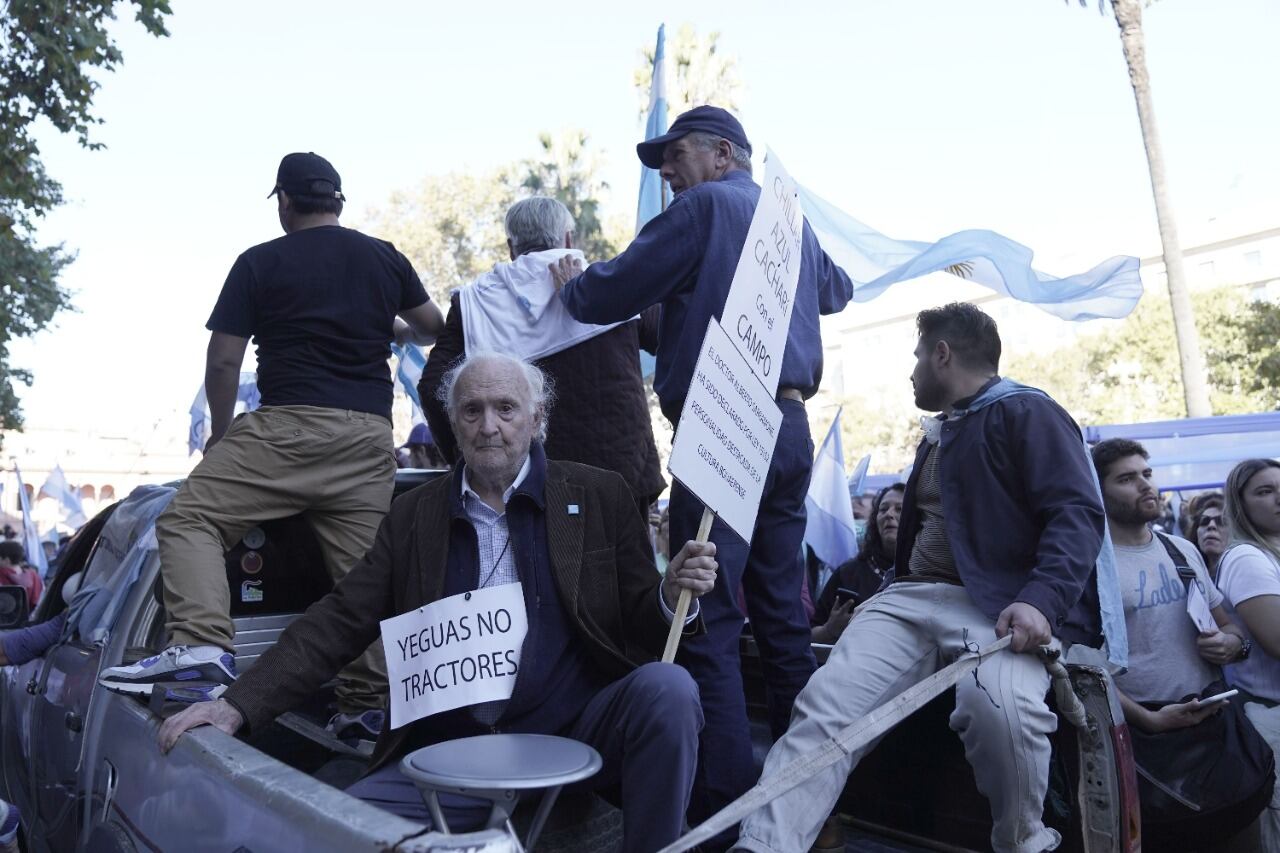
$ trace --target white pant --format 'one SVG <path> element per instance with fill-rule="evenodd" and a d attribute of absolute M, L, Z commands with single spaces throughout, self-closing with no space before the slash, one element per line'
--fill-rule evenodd
<path fill-rule="evenodd" d="M 1247 717 L 1270 747 L 1280 762 L 1280 706 L 1268 707 L 1259 703 L 1247 703 L 1244 708 Z M 1280 850 L 1280 773 L 1269 805 L 1259 817 L 1260 832 L 1263 850 L 1272 851 Z"/>
<path fill-rule="evenodd" d="M 962 587 L 941 583 L 898 582 L 866 603 L 843 633 L 825 665 L 820 667 L 796 700 L 789 729 L 768 754 L 761 781 L 881 705 L 963 654 L 995 640 L 993 621 L 982 614 Z M 966 675 L 956 686 L 956 709 L 949 724 L 961 737 L 978 786 L 991 805 L 993 819 L 992 846 L 997 853 L 1039 853 L 1057 847 L 1061 837 L 1041 822 L 1051 751 L 1048 735 L 1057 729 L 1057 718 L 1044 701 L 1051 680 L 1038 656 L 1004 651 L 982 662 L 975 677 Z M 793 853 L 809 849 L 844 788 L 849 774 L 870 746 L 825 769 L 749 816 L 743 823 L 738 848 L 759 853 Z"/>

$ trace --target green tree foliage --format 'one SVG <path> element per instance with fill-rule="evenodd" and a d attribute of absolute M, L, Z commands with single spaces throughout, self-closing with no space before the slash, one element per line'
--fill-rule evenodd
<path fill-rule="evenodd" d="M 1184 417 L 1177 345 L 1168 297 L 1150 292 L 1128 319 L 1098 334 L 1082 337 L 1072 346 L 1047 354 L 1014 356 L 1006 359 L 1005 374 L 1044 389 L 1067 408 L 1082 424 L 1124 423 Z M 1280 329 L 1280 306 L 1268 301 L 1250 301 L 1238 287 L 1224 287 L 1192 294 L 1204 344 L 1213 410 L 1220 414 L 1239 414 L 1275 409 L 1280 403 L 1280 359 L 1276 336 Z"/>
<path fill-rule="evenodd" d="M 573 129 L 554 134 L 542 133 L 539 137 L 540 153 L 538 157 L 527 160 L 520 166 L 524 176 L 520 185 L 528 194 L 551 196 L 562 202 L 574 217 L 576 224 L 575 245 L 591 260 L 608 259 L 617 254 L 619 247 L 607 236 L 602 219 L 601 205 L 609 186 L 598 177 L 599 156 L 588 148 L 589 137 L 585 131 Z"/>
<path fill-rule="evenodd" d="M 902 470 L 914 460 L 915 450 L 921 436 L 920 417 L 924 414 L 914 407 L 909 386 L 904 382 L 900 394 L 884 395 L 873 398 L 857 395 L 845 395 L 840 401 L 843 406 L 841 417 L 841 436 L 846 455 L 845 463 L 849 472 L 859 458 L 868 453 L 872 456 L 872 470 L 878 472 Z M 815 443 L 820 443 L 834 411 L 827 415 L 811 419 Z"/>
<path fill-rule="evenodd" d="M 589 260 L 609 259 L 617 254 L 621 240 L 615 223 L 605 223 L 602 211 L 609 186 L 599 177 L 600 156 L 590 148 L 588 135 L 579 129 L 540 134 L 538 155 L 483 173 L 452 173 L 425 177 L 415 189 L 394 192 L 385 204 L 366 213 L 362 228 L 395 244 L 411 260 L 435 300 L 446 305 L 449 293 L 509 258 L 504 227 L 505 211 L 518 199 L 536 194 L 557 198 L 569 209 L 576 222 L 575 246 L 583 250 Z"/>
<path fill-rule="evenodd" d="M 667 82 L 668 115 L 671 120 L 692 107 L 712 104 L 739 113 L 743 86 L 738 70 L 736 57 L 721 50 L 719 45 L 720 33 L 715 31 L 700 36 L 690 24 L 684 23 L 665 46 L 671 75 Z M 641 116 L 647 111 L 651 85 L 654 47 L 650 46 L 642 50 L 642 60 L 632 77 L 640 99 Z"/>
<path fill-rule="evenodd" d="M 1084 334 L 1068 346 L 1038 354 L 1005 351 L 1000 371 L 1005 376 L 1045 390 L 1084 426 L 1175 419 L 1185 417 L 1176 341 L 1168 295 L 1151 291 L 1127 319 L 1108 323 L 1099 331 Z M 1213 409 L 1220 414 L 1243 414 L 1280 409 L 1280 303 L 1250 300 L 1240 287 L 1225 287 L 1192 294 L 1203 337 Z M 876 396 L 843 396 L 842 434 L 848 465 L 869 451 L 876 471 L 899 470 L 910 464 L 921 436 L 920 415 L 904 382 L 900 394 L 888 391 Z M 827 428 L 833 408 L 812 422 L 816 434 Z"/>
<path fill-rule="evenodd" d="M 98 84 L 90 75 L 95 70 L 114 71 L 123 57 L 105 29 L 114 16 L 115 0 L 9 0 L 0 19 L 0 429 L 21 429 L 22 421 L 14 381 L 30 385 L 31 373 L 9 365 L 9 341 L 44 329 L 58 311 L 70 306 L 70 296 L 58 283 L 59 274 L 75 257 L 61 244 L 39 246 L 34 236 L 38 220 L 63 201 L 62 186 L 46 172 L 34 131 L 41 118 L 61 133 L 74 134 L 80 144 L 93 150 L 101 146 L 90 139 L 90 127 L 102 121 L 90 112 Z M 154 36 L 168 35 L 162 19 L 171 12 L 167 0 L 131 0 L 136 19 Z"/>
<path fill-rule="evenodd" d="M 503 224 L 506 210 L 518 195 L 512 166 L 481 174 L 452 173 L 428 176 L 414 190 L 394 192 L 385 205 L 369 213 L 364 230 L 391 241 L 410 259 L 437 304 L 447 305 L 449 291 L 467 283 L 509 257 Z"/>

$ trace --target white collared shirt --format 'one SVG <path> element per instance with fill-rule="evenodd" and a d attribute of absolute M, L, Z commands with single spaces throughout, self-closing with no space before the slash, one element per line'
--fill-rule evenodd
<path fill-rule="evenodd" d="M 510 536 L 504 507 L 527 476 L 531 467 L 530 457 L 526 455 L 525 461 L 511 484 L 503 493 L 503 512 L 496 511 L 483 501 L 470 485 L 465 464 L 463 468 L 461 482 L 463 507 L 476 532 L 479 564 L 478 589 L 518 582 L 519 579 L 513 551 L 510 547 Z"/>
<path fill-rule="evenodd" d="M 503 493 L 504 512 L 499 513 L 485 503 L 470 486 L 465 465 L 462 471 L 461 487 L 464 509 L 476 532 L 477 537 L 479 566 L 478 589 L 517 582 L 519 578 L 513 550 L 510 546 L 510 535 L 504 507 L 531 470 L 531 457 L 527 457 L 512 483 Z M 657 593 L 661 611 L 668 622 L 673 621 L 675 614 L 661 595 L 661 584 Z M 694 598 L 685 621 L 686 625 L 694 621 L 700 613 L 700 603 Z"/>

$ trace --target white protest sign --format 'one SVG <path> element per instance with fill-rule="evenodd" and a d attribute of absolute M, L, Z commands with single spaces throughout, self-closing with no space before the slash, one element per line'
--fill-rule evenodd
<path fill-rule="evenodd" d="M 709 324 L 683 407 L 667 470 L 742 537 L 750 543 L 763 488 L 783 416 L 772 396 L 758 380 L 721 325 L 712 319 Z"/>
<path fill-rule="evenodd" d="M 798 281 L 802 250 L 803 219 L 797 186 L 773 152 L 767 151 L 764 182 L 721 316 L 721 324 L 771 398 L 776 395 Z"/>
<path fill-rule="evenodd" d="M 1216 620 L 1213 616 L 1205 595 L 1201 581 L 1197 577 L 1189 586 L 1187 598 L 1187 611 L 1200 632 L 1207 633 L 1215 633 L 1220 630 Z"/>
<path fill-rule="evenodd" d="M 521 583 L 512 583 L 455 595 L 380 622 L 390 688 L 391 728 L 398 728 L 423 717 L 483 702 L 509 699 L 513 691 L 528 623 Z"/>

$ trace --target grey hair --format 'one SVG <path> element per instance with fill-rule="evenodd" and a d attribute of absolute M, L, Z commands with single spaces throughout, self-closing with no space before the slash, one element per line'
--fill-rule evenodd
<path fill-rule="evenodd" d="M 703 150 L 709 150 L 715 148 L 722 140 L 730 144 L 731 158 L 735 165 L 750 174 L 752 173 L 751 155 L 746 149 L 729 140 L 714 134 L 702 131 L 692 131 L 686 135 L 691 144 Z"/>
<path fill-rule="evenodd" d="M 478 351 L 458 359 L 443 376 L 436 397 L 445 409 L 451 425 L 456 426 L 455 420 L 458 382 L 469 369 L 482 363 L 495 363 L 516 367 L 526 380 L 531 404 L 538 417 L 538 425 L 533 439 L 544 443 L 547 436 L 547 425 L 549 413 L 554 400 L 554 384 L 543 370 L 523 360 L 507 354 L 493 351 Z"/>
<path fill-rule="evenodd" d="M 566 233 L 572 233 L 575 228 L 574 218 L 564 204 L 549 196 L 533 196 L 516 202 L 508 210 L 505 217 L 505 231 L 517 256 L 537 251 L 563 247 Z"/>

